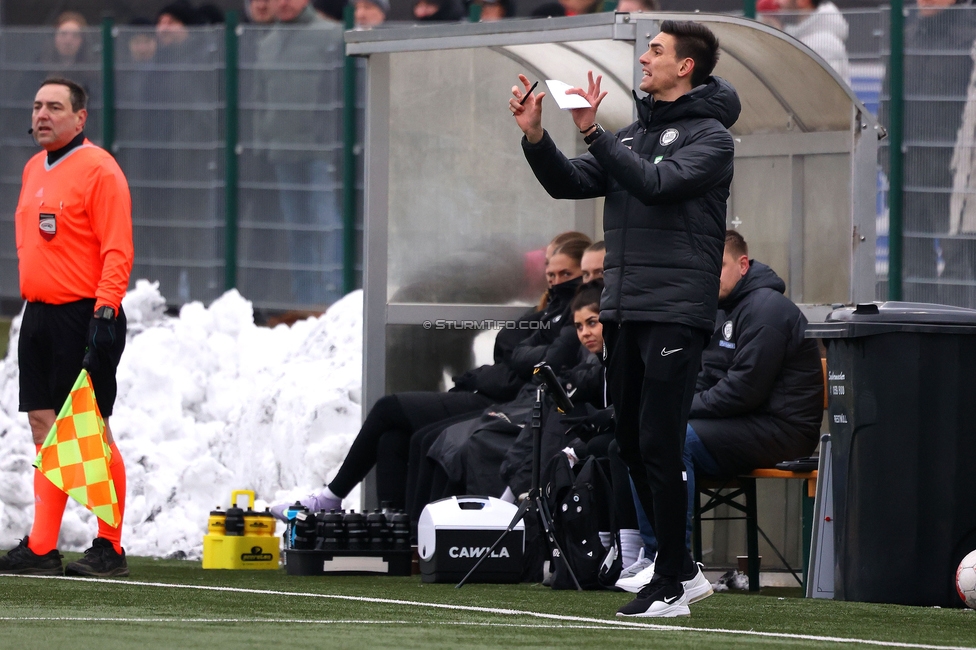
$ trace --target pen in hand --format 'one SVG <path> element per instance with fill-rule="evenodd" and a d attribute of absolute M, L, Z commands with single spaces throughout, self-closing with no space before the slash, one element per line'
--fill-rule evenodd
<path fill-rule="evenodd" d="M 533 92 L 540 82 L 536 81 L 532 84 L 532 85 L 528 91 L 519 102 L 520 105 L 523 105 L 528 96 Z"/>

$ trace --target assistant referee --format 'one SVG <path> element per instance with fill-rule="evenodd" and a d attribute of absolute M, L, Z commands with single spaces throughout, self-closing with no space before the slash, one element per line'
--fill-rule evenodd
<path fill-rule="evenodd" d="M 89 370 L 111 450 L 110 471 L 117 490 L 120 513 L 124 513 L 126 481 L 124 464 L 108 425 L 117 391 L 115 372 L 125 345 L 126 321 L 121 307 L 133 262 L 131 202 L 127 180 L 113 157 L 84 137 L 87 95 L 79 84 L 61 77 L 44 80 L 32 105 L 32 134 L 42 149 L 25 166 L 15 220 L 21 295 L 26 301 L 19 341 L 20 411 L 27 412 L 35 445 L 39 451 L 83 366 Z M 59 575 L 124 576 L 129 574 L 121 539 L 121 522 L 115 529 L 98 519 L 98 534 L 82 559 L 63 567 L 57 545 L 67 495 L 36 470 L 34 474 L 35 516 L 29 536 L 0 560 L 0 573 Z"/>

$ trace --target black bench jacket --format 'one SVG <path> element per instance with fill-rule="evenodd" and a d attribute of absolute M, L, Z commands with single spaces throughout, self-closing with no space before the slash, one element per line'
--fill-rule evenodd
<path fill-rule="evenodd" d="M 721 304 L 713 336 L 703 355 L 690 415 L 692 427 L 720 466 L 730 473 L 743 472 L 810 454 L 817 444 L 823 413 L 823 377 L 819 350 L 815 341 L 804 337 L 807 321 L 797 306 L 784 295 L 785 283 L 770 267 L 752 260 L 750 269 Z"/>

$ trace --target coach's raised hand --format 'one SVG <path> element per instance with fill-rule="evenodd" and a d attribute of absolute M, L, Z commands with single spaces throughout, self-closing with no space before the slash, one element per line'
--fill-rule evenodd
<path fill-rule="evenodd" d="M 589 108 L 570 109 L 573 119 L 581 133 L 591 132 L 596 123 L 596 116 L 599 105 L 608 93 L 601 90 L 602 75 L 598 75 L 594 80 L 593 71 L 588 71 L 588 87 L 585 91 L 581 88 L 572 88 L 567 90 L 565 94 L 575 94 L 581 96 L 590 104 Z"/>
<path fill-rule="evenodd" d="M 528 78 L 520 73 L 519 79 L 523 86 L 523 90 L 514 85 L 512 89 L 513 98 L 509 100 L 509 107 L 518 125 L 525 135 L 528 141 L 533 144 L 539 142 L 543 138 L 542 117 L 542 100 L 546 93 L 542 92 L 531 94 L 531 85 Z"/>

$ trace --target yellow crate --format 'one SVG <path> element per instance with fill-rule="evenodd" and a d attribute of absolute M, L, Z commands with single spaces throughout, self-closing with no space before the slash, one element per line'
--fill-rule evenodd
<path fill-rule="evenodd" d="M 224 569 L 275 570 L 279 568 L 279 538 L 266 536 L 220 536 L 208 534 L 204 536 L 203 569 Z"/>
<path fill-rule="evenodd" d="M 260 517 L 245 516 L 245 523 L 250 518 L 253 529 L 266 531 L 271 534 L 259 535 L 225 535 L 223 522 L 217 522 L 215 517 L 211 516 L 208 526 L 209 533 L 204 536 L 203 561 L 203 569 L 268 570 L 275 570 L 279 568 L 279 538 L 273 535 L 274 528 L 263 525 Z M 248 512 L 252 511 L 254 504 L 254 492 L 250 490 L 236 490 L 231 493 L 231 506 L 236 508 L 237 496 L 242 495 L 248 496 Z"/>

